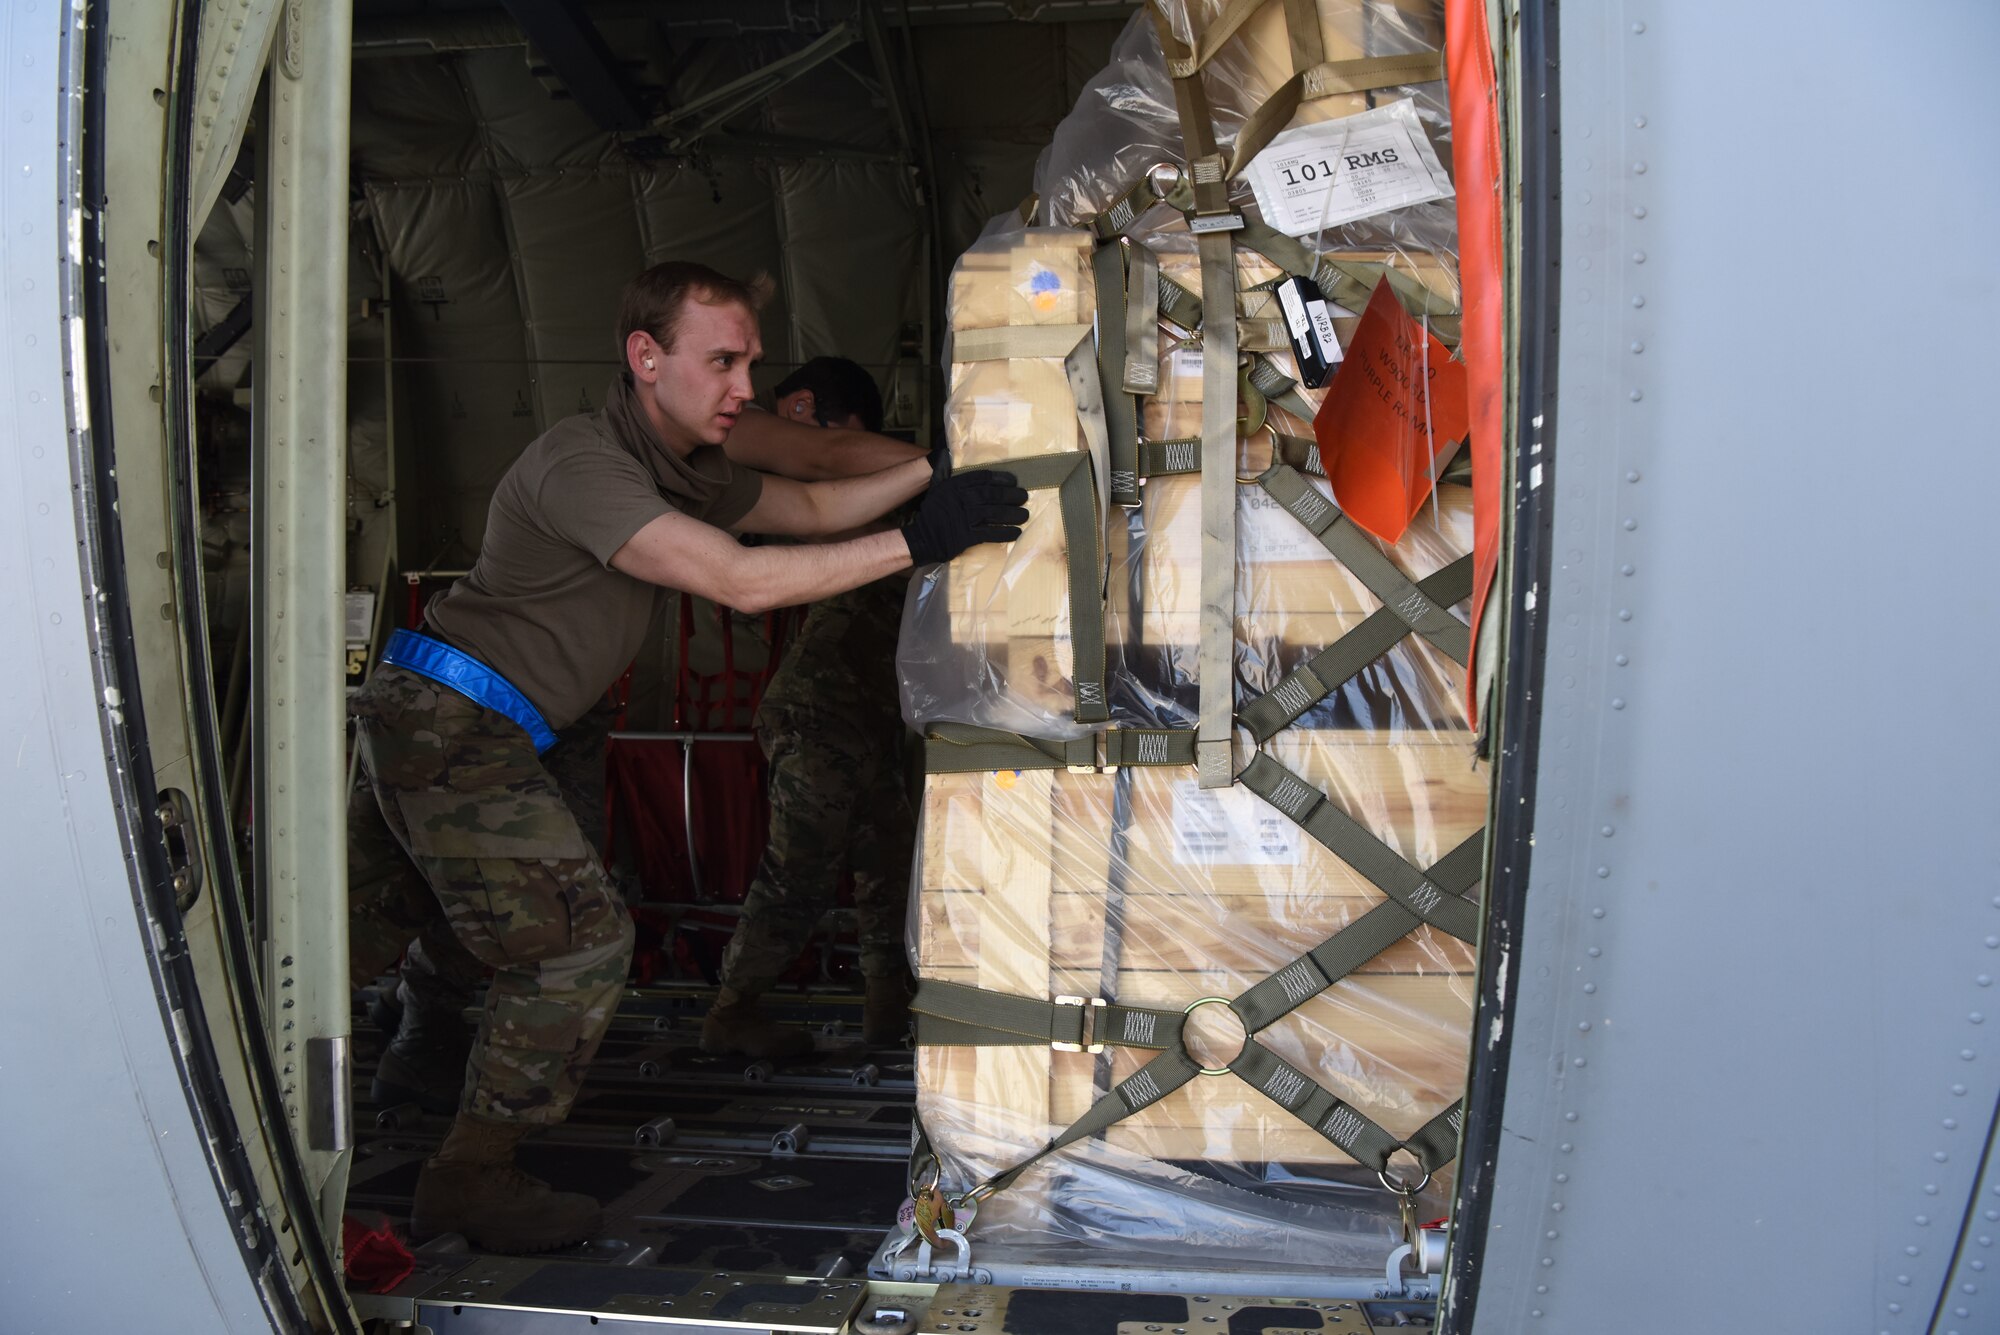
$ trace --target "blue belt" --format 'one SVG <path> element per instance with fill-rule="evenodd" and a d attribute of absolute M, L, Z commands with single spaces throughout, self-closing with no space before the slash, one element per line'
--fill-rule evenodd
<path fill-rule="evenodd" d="M 441 640 L 401 628 L 392 633 L 379 663 L 404 669 L 448 687 L 466 697 L 513 720 L 527 732 L 538 754 L 551 748 L 558 739 L 534 704 L 520 691 L 492 668 Z"/>

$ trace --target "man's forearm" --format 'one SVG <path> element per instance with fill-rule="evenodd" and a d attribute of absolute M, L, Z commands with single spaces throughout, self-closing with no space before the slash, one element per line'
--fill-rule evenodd
<path fill-rule="evenodd" d="M 930 481 L 931 468 L 921 454 L 897 466 L 858 477 L 808 484 L 808 494 L 816 519 L 812 536 L 823 536 L 858 528 L 875 520 L 920 493 Z"/>
<path fill-rule="evenodd" d="M 841 542 L 807 546 L 772 546 L 744 549 L 741 562 L 729 581 L 732 586 L 726 601 L 737 610 L 752 613 L 807 603 L 852 589 L 911 566 L 908 546 L 900 531 L 888 531 Z"/>
<path fill-rule="evenodd" d="M 927 452 L 919 446 L 864 430 L 836 428 L 823 428 L 823 434 L 831 437 L 820 463 L 825 478 L 855 477 L 876 473 L 910 461 L 924 459 Z"/>
<path fill-rule="evenodd" d="M 747 466 L 804 482 L 817 482 L 872 474 L 924 455 L 919 447 L 868 431 L 844 428 L 810 426 L 788 421 L 770 412 L 745 412 L 733 428 L 723 448 L 733 460 Z"/>

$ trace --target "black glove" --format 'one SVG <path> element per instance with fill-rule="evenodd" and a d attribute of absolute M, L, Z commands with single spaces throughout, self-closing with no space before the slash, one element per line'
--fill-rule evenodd
<path fill-rule="evenodd" d="M 973 470 L 953 476 L 948 455 L 941 449 L 933 453 L 933 479 L 915 515 L 901 528 L 915 566 L 951 560 L 972 545 L 988 542 L 1007 542 L 1017 539 L 1029 514 L 1025 507 L 1028 496 L 1012 474 L 995 470 Z"/>

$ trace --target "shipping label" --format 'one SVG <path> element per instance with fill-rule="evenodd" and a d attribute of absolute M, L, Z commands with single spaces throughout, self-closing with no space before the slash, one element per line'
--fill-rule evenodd
<path fill-rule="evenodd" d="M 1427 137 L 1411 100 L 1403 99 L 1358 115 L 1301 127 L 1277 135 L 1244 169 L 1266 223 L 1297 238 L 1403 207 L 1452 196 L 1452 186 Z"/>
<path fill-rule="evenodd" d="M 1179 866 L 1294 866 L 1300 862 L 1303 833 L 1289 819 L 1244 788 L 1202 789 L 1196 779 L 1178 780 L 1173 787 L 1173 862 Z"/>

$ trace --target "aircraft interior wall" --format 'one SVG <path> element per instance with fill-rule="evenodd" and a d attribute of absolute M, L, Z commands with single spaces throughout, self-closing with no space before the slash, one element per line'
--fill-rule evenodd
<path fill-rule="evenodd" d="M 476 28 L 397 16 L 406 5 L 359 6 L 352 88 L 348 353 L 349 587 L 387 598 L 376 624 L 398 625 L 407 597 L 401 572 L 465 570 L 477 552 L 492 488 L 525 444 L 564 415 L 596 409 L 619 365 L 610 327 L 622 283 L 649 264 L 680 257 L 774 285 L 761 319 L 766 359 L 756 378 L 763 393 L 805 358 L 832 352 L 867 365 L 883 388 L 888 430 L 910 436 L 934 427 L 936 368 L 925 338 L 938 278 L 994 214 L 1013 209 L 1028 191 L 1036 157 L 1086 80 L 1102 66 L 1122 21 L 945 23 L 885 31 L 884 46 L 923 139 L 906 142 L 866 44 L 856 44 L 777 90 L 719 134 L 680 153 L 596 125 L 504 16 Z M 219 352 L 199 367 L 211 630 L 219 663 L 244 657 L 249 585 L 249 338 L 228 334 L 249 324 L 256 215 L 254 123 L 234 173 L 196 243 L 191 313 L 197 342 L 211 338 Z M 600 17 L 599 28 L 638 88 L 664 105 L 683 105 L 810 44 L 811 33 L 707 36 L 643 18 Z M 670 669 L 654 636 L 633 683 L 633 726 L 666 726 L 659 679 Z M 751 635 L 740 644 L 746 670 L 761 667 L 762 645 Z M 756 150 L 739 141 L 753 133 L 781 146 Z"/>

